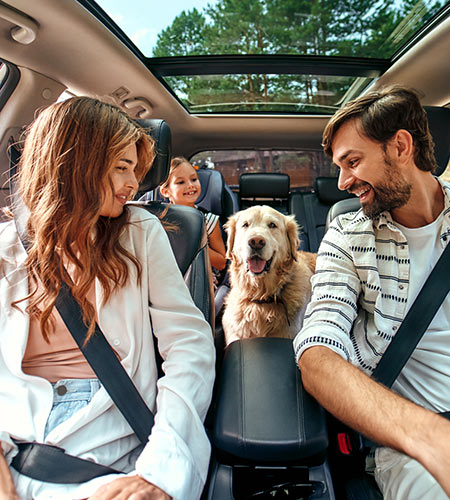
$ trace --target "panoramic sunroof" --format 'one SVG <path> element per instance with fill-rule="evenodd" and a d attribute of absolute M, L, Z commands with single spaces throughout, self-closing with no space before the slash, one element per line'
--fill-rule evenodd
<path fill-rule="evenodd" d="M 426 23 L 450 6 L 450 1 L 422 0 L 309 0 L 173 0 L 162 6 L 147 0 L 96 0 L 109 18 L 99 16 L 109 27 L 130 44 L 130 40 L 141 52 L 148 67 L 191 113 L 270 113 L 331 114 L 344 102 L 358 93 L 389 67 L 393 59 L 404 46 L 426 27 Z M 91 0 L 79 0 L 89 8 L 96 4 Z"/>
<path fill-rule="evenodd" d="M 322 75 L 264 74 L 235 74 L 233 75 L 210 75 L 168 76 L 163 79 L 191 113 L 247 113 L 251 112 L 262 113 L 274 113 L 333 114 L 337 109 L 339 103 L 355 79 L 354 77 L 346 77 Z"/>

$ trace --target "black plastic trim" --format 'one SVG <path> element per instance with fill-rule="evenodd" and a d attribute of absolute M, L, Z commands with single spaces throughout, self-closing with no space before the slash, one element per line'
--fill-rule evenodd
<path fill-rule="evenodd" d="M 414 35 L 401 47 L 391 56 L 391 60 L 392 64 L 398 60 L 424 37 L 433 30 L 450 15 L 450 4 L 447 4 L 438 12 Z"/>
<path fill-rule="evenodd" d="M 18 68 L 14 65 L 4 60 L 1 61 L 5 64 L 7 69 L 7 73 L 5 78 L 1 85 L 0 92 L 0 110 L 2 109 L 11 95 L 18 83 L 20 79 L 20 72 Z"/>
<path fill-rule="evenodd" d="M 161 77 L 165 76 L 223 74 L 248 74 L 252 73 L 301 74 L 366 77 L 376 78 L 390 67 L 390 61 L 386 59 L 372 59 L 324 56 L 279 55 L 206 55 L 204 56 L 192 56 L 149 58 L 145 59 L 147 65 L 155 75 Z"/>
<path fill-rule="evenodd" d="M 131 51 L 141 60 L 144 61 L 145 57 L 141 51 L 137 47 L 130 39 L 127 35 L 108 15 L 95 1 L 89 0 L 77 0 L 79 4 L 80 4 L 93 15 L 113 34 Z"/>

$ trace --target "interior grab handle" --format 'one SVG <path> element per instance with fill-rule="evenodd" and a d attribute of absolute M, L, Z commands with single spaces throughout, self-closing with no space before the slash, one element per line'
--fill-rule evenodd
<path fill-rule="evenodd" d="M 0 4 L 0 17 L 15 25 L 11 30 L 10 34 L 13 40 L 24 45 L 27 45 L 33 42 L 36 38 L 39 26 L 37 22 L 33 19 L 18 11 L 3 4 Z"/>
<path fill-rule="evenodd" d="M 138 108 L 136 107 L 142 108 L 137 113 L 137 117 L 141 119 L 146 119 L 152 117 L 153 108 L 150 102 L 146 99 L 142 97 L 136 97 L 138 98 L 133 98 L 123 101 L 122 105 L 127 109 Z"/>

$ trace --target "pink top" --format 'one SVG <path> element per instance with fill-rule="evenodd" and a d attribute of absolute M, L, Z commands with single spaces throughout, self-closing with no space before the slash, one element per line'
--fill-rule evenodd
<path fill-rule="evenodd" d="M 46 342 L 41 333 L 39 321 L 35 318 L 30 319 L 30 326 L 28 339 L 26 348 L 22 363 L 22 368 L 24 372 L 30 375 L 38 376 L 46 379 L 52 383 L 62 379 L 73 378 L 83 379 L 90 378 L 96 378 L 95 374 L 70 333 L 64 323 L 59 313 L 55 308 L 53 314 L 55 329 L 51 331 L 49 338 L 51 343 Z M 95 294 L 94 287 L 92 287 L 92 294 L 94 297 L 93 304 L 95 304 Z"/>

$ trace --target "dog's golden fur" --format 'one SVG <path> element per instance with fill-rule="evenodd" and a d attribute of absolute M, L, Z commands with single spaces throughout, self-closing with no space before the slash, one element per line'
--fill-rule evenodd
<path fill-rule="evenodd" d="M 298 331 L 299 326 L 296 320 L 300 312 L 309 299 L 311 291 L 310 279 L 314 271 L 316 255 L 308 252 L 297 251 L 299 243 L 298 227 L 294 216 L 286 216 L 268 206 L 254 206 L 231 216 L 225 227 L 228 236 L 227 243 L 227 257 L 230 261 L 230 281 L 231 289 L 225 301 L 225 308 L 222 322 L 227 345 L 236 339 L 256 337 L 294 337 Z"/>

